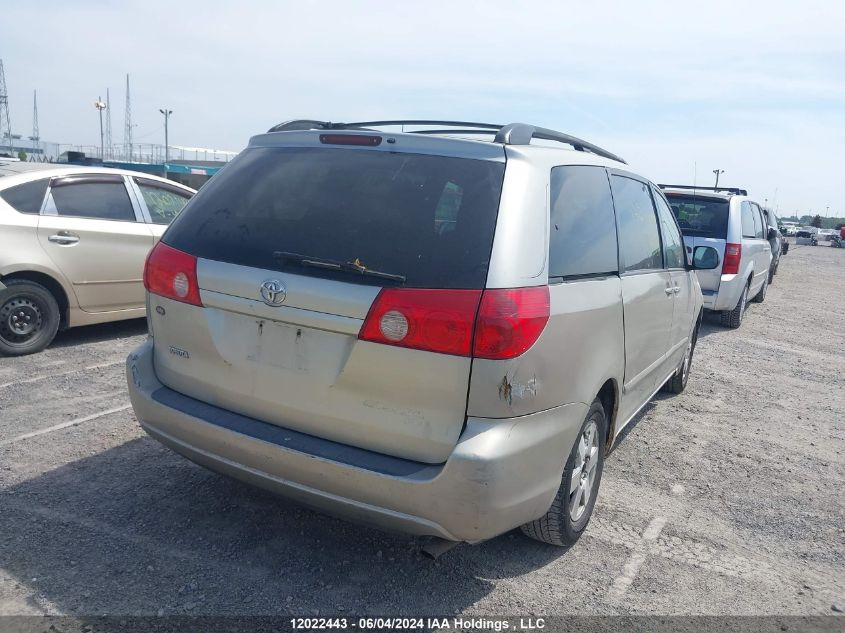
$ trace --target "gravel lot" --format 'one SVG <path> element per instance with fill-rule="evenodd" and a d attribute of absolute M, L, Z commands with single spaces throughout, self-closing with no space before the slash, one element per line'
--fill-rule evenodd
<path fill-rule="evenodd" d="M 845 606 L 845 250 L 792 246 L 763 305 L 752 304 L 740 331 L 724 330 L 710 319 L 704 326 L 686 393 L 673 397 L 662 396 L 646 407 L 608 460 L 595 513 L 584 538 L 569 551 L 546 547 L 513 532 L 477 546 L 460 546 L 433 562 L 420 555 L 416 539 L 388 534 L 327 517 L 201 469 L 147 438 L 136 424 L 124 390 L 123 359 L 145 336 L 145 323 L 137 321 L 66 331 L 45 353 L 21 358 L 0 358 L 0 614 L 144 615 L 149 614 L 513 614 L 760 614 L 825 615 Z"/>

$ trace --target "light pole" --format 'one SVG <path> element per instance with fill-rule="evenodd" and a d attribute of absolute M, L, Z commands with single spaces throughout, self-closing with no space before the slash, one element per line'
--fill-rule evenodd
<path fill-rule="evenodd" d="M 168 127 L 169 117 L 172 113 L 172 111 L 165 108 L 160 109 L 160 111 L 164 116 L 165 120 L 165 157 L 164 162 L 167 163 L 169 158 L 168 151 L 169 142 L 168 137 Z"/>
<path fill-rule="evenodd" d="M 95 107 L 98 109 L 99 113 L 100 132 L 101 142 L 101 160 L 105 159 L 104 158 L 104 143 L 103 120 L 103 111 L 107 108 L 106 104 L 102 100 L 100 96 L 95 103 Z"/>
<path fill-rule="evenodd" d="M 715 184 L 714 188 L 718 188 L 719 176 L 725 171 L 722 169 L 714 169 L 713 172 L 715 175 Z"/>

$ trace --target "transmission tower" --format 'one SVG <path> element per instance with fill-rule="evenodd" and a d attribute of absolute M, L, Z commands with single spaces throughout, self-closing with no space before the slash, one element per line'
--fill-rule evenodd
<path fill-rule="evenodd" d="M 10 151 L 12 146 L 12 134 L 10 124 L 8 101 L 8 96 L 2 59 L 0 59 L 0 147 L 2 147 L 5 139 L 7 141 Z"/>
<path fill-rule="evenodd" d="M 128 157 L 128 161 L 132 162 L 132 142 L 131 102 L 130 97 L 129 75 L 127 73 L 126 78 L 125 117 L 124 136 L 124 151 Z"/>
<path fill-rule="evenodd" d="M 28 137 L 33 141 L 33 145 L 36 150 L 40 147 L 40 139 L 38 118 L 37 101 L 37 91 L 34 91 L 33 96 L 33 119 L 32 136 Z"/>

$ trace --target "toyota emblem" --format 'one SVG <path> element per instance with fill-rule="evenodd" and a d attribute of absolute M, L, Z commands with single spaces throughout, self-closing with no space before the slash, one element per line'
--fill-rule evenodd
<path fill-rule="evenodd" d="M 278 280 L 265 280 L 261 285 L 260 291 L 261 297 L 265 304 L 275 307 L 279 306 L 286 300 L 286 290 L 284 285 Z"/>

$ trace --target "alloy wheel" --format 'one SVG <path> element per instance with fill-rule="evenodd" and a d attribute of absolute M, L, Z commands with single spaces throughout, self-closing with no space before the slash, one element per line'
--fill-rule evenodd
<path fill-rule="evenodd" d="M 584 429 L 579 438 L 571 479 L 569 494 L 569 513 L 572 521 L 578 521 L 584 513 L 592 498 L 596 472 L 596 468 L 599 462 L 599 445 L 598 428 L 595 422 L 591 420 Z"/>

